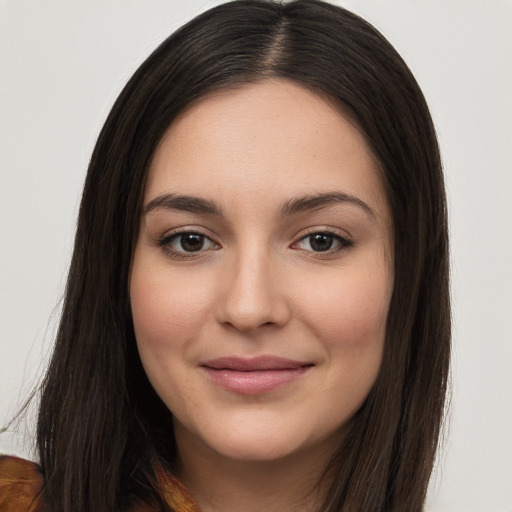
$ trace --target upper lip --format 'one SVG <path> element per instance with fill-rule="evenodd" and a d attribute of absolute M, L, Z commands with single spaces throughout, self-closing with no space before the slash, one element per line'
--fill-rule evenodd
<path fill-rule="evenodd" d="M 252 358 L 230 357 L 222 357 L 202 362 L 200 366 L 217 370 L 250 371 L 277 370 L 294 369 L 314 365 L 312 363 L 271 356 L 261 356 Z"/>

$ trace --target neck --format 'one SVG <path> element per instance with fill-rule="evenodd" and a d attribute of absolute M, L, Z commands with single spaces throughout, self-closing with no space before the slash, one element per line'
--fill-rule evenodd
<path fill-rule="evenodd" d="M 179 443 L 179 452 L 180 460 L 177 470 L 177 475 L 191 493 L 202 512 L 254 512 L 264 510 L 268 512 L 310 512 L 318 510 L 323 502 L 330 482 L 321 479 L 332 449 L 323 451 L 316 448 L 309 453 L 305 452 L 291 455 L 278 460 L 234 460 L 223 456 L 204 446 L 199 446 L 193 441 Z"/>

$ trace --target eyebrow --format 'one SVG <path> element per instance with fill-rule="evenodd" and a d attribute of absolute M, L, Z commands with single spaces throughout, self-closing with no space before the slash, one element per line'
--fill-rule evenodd
<path fill-rule="evenodd" d="M 186 211 L 194 213 L 200 213 L 218 216 L 222 216 L 222 210 L 220 206 L 213 201 L 193 196 L 169 194 L 163 194 L 150 201 L 144 208 L 144 214 L 147 214 L 156 209 L 160 208 Z"/>
<path fill-rule="evenodd" d="M 323 193 L 306 195 L 286 201 L 280 208 L 280 212 L 282 217 L 293 215 L 301 212 L 319 210 L 337 204 L 342 203 L 354 205 L 362 209 L 371 217 L 375 217 L 374 211 L 362 200 L 352 195 L 341 192 L 329 192 Z M 170 194 L 163 194 L 151 200 L 144 208 L 144 214 L 147 214 L 159 208 L 184 211 L 195 213 L 200 213 L 217 216 L 223 216 L 222 209 L 219 204 L 214 201 L 194 196 Z"/>
<path fill-rule="evenodd" d="M 346 203 L 354 205 L 364 210 L 370 217 L 376 217 L 374 212 L 367 203 L 356 197 L 342 192 L 330 192 L 328 193 L 324 193 L 307 195 L 288 201 L 282 206 L 281 211 L 282 216 L 292 215 L 300 212 L 307 211 L 317 210 L 341 203 Z"/>

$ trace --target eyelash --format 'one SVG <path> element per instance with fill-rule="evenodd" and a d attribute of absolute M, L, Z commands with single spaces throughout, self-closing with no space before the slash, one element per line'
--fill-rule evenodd
<path fill-rule="evenodd" d="M 218 249 L 220 245 L 214 241 L 211 237 L 198 230 L 185 229 L 181 231 L 176 231 L 166 235 L 158 240 L 157 245 L 172 257 L 179 259 L 184 259 L 193 258 L 205 252 Z M 330 255 L 353 246 L 354 242 L 345 236 L 343 236 L 338 233 L 328 229 L 314 229 L 301 236 L 299 240 L 291 245 L 291 248 L 314 254 L 321 257 Z M 188 235 L 201 237 L 203 244 L 197 251 L 180 251 L 173 248 L 172 243 L 185 235 Z M 323 251 L 317 251 L 296 247 L 309 239 L 309 246 L 311 247 L 311 238 L 315 235 L 322 235 L 331 239 L 331 243 L 337 244 L 335 248 L 329 247 Z M 203 250 L 204 242 L 213 244 L 213 246 Z M 183 239 L 180 244 L 183 249 Z"/>
<path fill-rule="evenodd" d="M 328 256 L 353 246 L 354 242 L 348 238 L 330 229 L 321 229 L 315 228 L 303 235 L 302 235 L 300 239 L 292 245 L 293 248 L 301 243 L 309 240 L 309 245 L 311 248 L 311 237 L 318 235 L 322 235 L 331 239 L 332 243 L 337 245 L 335 247 L 329 247 L 323 251 L 317 251 L 305 249 L 299 249 L 313 254 L 317 257 L 320 256 Z"/>
<path fill-rule="evenodd" d="M 206 250 L 214 250 L 221 246 L 211 239 L 211 237 L 198 230 L 190 229 L 186 229 L 179 231 L 175 231 L 162 237 L 158 240 L 157 245 L 163 249 L 168 254 L 172 257 L 179 259 L 184 259 L 197 257 L 200 254 L 205 252 L 202 247 L 196 251 L 178 251 L 172 247 L 172 243 L 176 240 L 178 240 L 185 235 L 194 235 L 202 238 L 203 242 L 208 242 L 214 245 L 215 247 Z M 182 247 L 183 240 L 181 244 Z"/>

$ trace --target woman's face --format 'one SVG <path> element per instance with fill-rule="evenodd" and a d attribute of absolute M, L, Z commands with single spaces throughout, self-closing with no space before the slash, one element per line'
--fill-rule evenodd
<path fill-rule="evenodd" d="M 376 379 L 382 357 L 386 321 L 393 284 L 390 214 L 377 167 L 365 140 L 354 124 L 313 92 L 288 81 L 273 79 L 210 95 L 183 113 L 171 126 L 159 144 L 150 168 L 144 199 L 145 206 L 132 266 L 130 289 L 134 325 L 141 361 L 155 390 L 173 414 L 178 447 L 190 447 L 238 460 L 271 460 L 339 444 L 348 422 L 364 401 Z"/>

